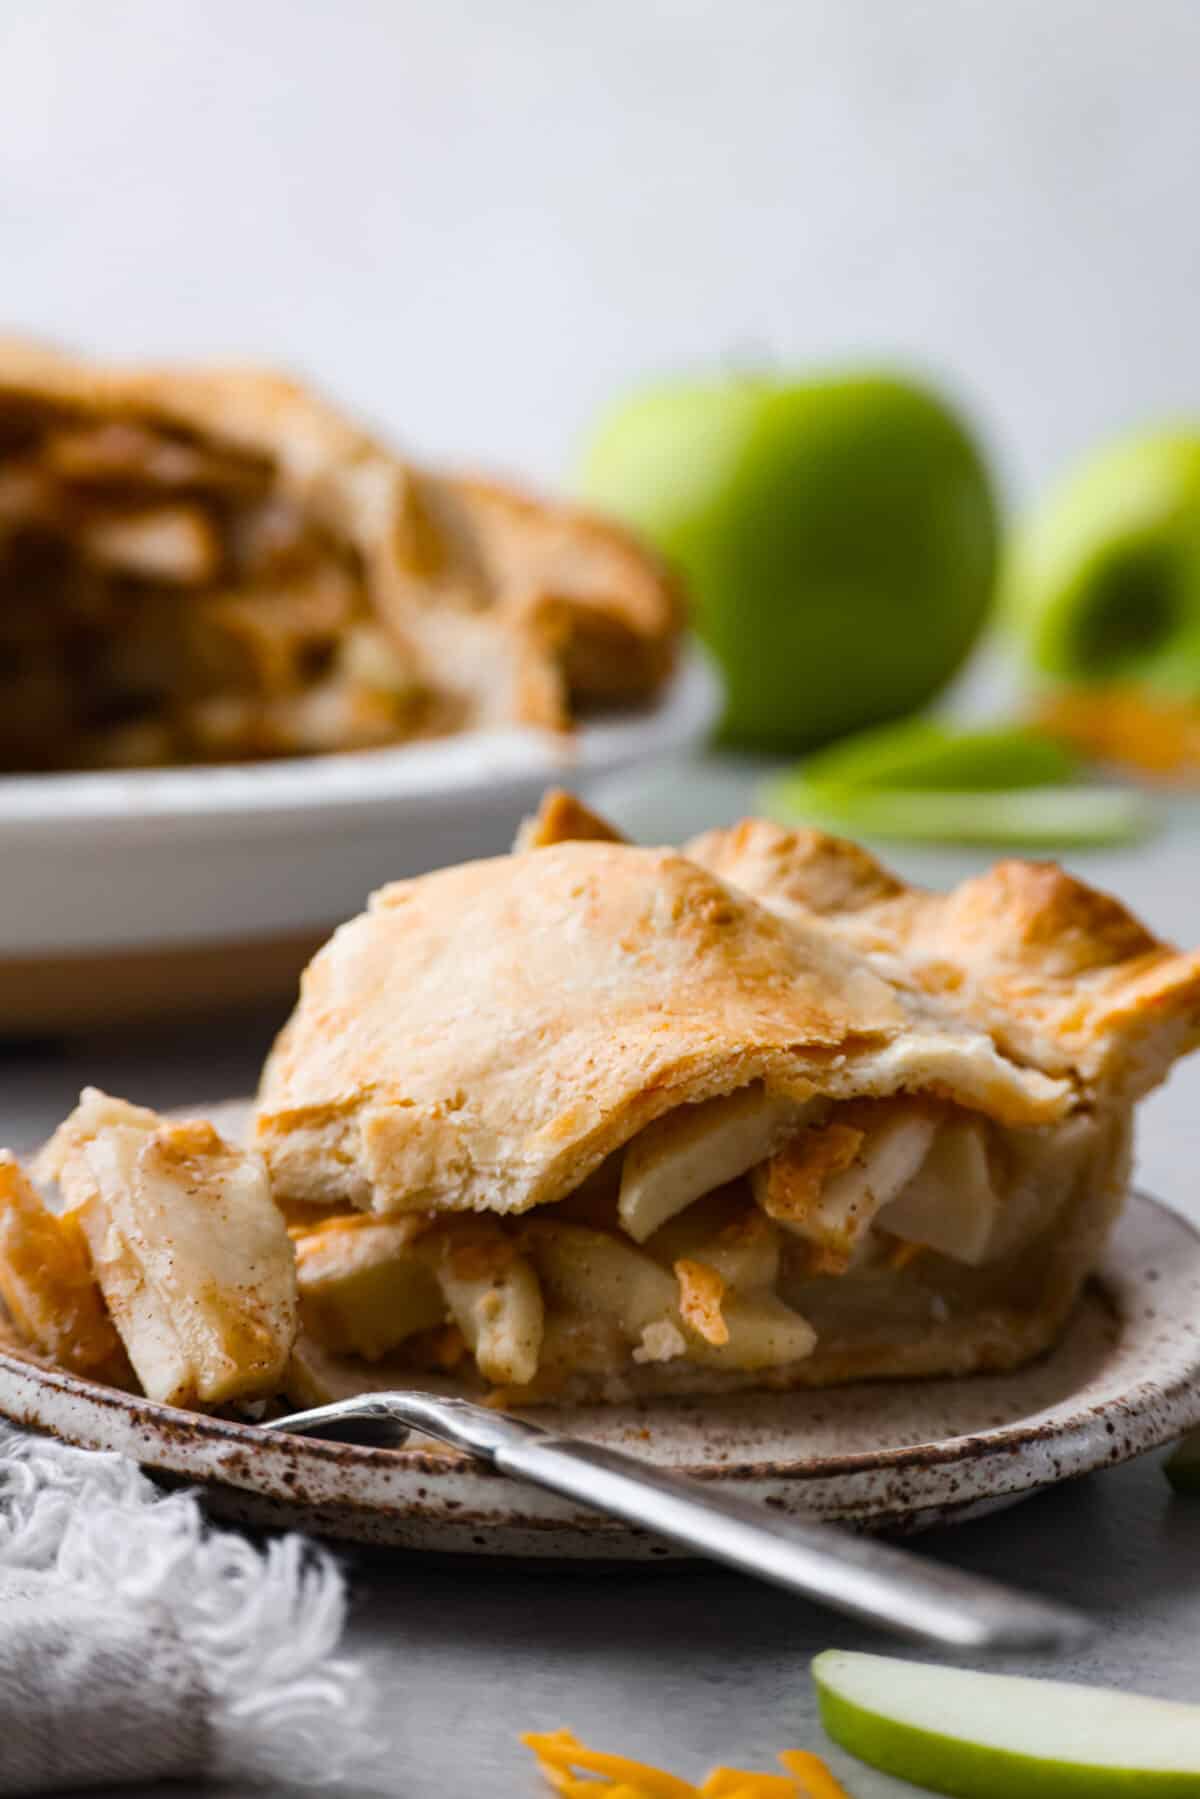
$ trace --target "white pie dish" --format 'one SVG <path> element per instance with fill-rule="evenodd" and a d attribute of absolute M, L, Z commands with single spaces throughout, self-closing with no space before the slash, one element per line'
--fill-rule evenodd
<path fill-rule="evenodd" d="M 719 682 L 701 651 L 693 645 L 655 706 L 590 721 L 565 745 L 530 730 L 480 733 L 381 751 L 239 766 L 0 777 L 0 1032 L 67 1027 L 235 1000 L 249 1001 L 286 994 L 315 946 L 379 884 L 456 861 L 506 851 L 517 824 L 550 782 L 586 789 L 590 781 L 691 749 L 706 737 L 719 710 Z"/>

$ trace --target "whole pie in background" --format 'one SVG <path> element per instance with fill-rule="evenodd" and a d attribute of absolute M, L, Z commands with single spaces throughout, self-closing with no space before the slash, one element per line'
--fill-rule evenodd
<path fill-rule="evenodd" d="M 215 762 L 368 748 L 462 731 L 523 724 L 563 732 L 581 712 L 648 701 L 671 673 L 682 621 L 678 591 L 653 556 L 615 525 L 492 484 L 436 474 L 407 462 L 304 386 L 257 368 L 118 368 L 3 339 L 0 357 L 0 770 L 36 770 Z"/>

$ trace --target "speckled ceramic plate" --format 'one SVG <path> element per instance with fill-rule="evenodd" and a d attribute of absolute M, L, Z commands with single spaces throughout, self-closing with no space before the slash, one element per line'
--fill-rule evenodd
<path fill-rule="evenodd" d="M 735 1488 L 780 1512 L 815 1514 L 880 1529 L 912 1531 L 1012 1502 L 1044 1486 L 1133 1457 L 1200 1425 L 1200 1239 L 1187 1223 L 1147 1196 L 1134 1197 L 1065 1338 L 1050 1355 L 1018 1373 L 949 1380 L 866 1384 L 811 1393 L 666 1401 L 536 1414 L 540 1420 Z M 216 1512 L 247 1523 L 301 1526 L 329 1537 L 416 1549 L 503 1555 L 630 1559 L 670 1553 L 653 1539 L 443 1451 L 371 1449 L 260 1433 L 253 1426 L 193 1415 L 0 1354 L 0 1414 L 80 1445 L 126 1452 L 158 1475 L 202 1486 Z"/>

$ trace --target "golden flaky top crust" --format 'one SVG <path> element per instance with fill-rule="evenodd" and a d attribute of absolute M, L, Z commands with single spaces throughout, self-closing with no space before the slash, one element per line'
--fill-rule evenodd
<path fill-rule="evenodd" d="M 224 601 L 220 630 L 282 636 L 304 629 L 304 606 L 338 614 L 322 652 L 327 658 L 354 636 L 336 698 L 317 699 L 274 749 L 342 748 L 460 729 L 520 725 L 567 728 L 578 708 L 643 700 L 659 687 L 672 668 L 682 622 L 678 588 L 653 555 L 616 526 L 497 485 L 434 473 L 403 458 L 296 381 L 253 367 L 115 368 L 20 340 L 0 338 L 0 570 L 15 534 L 52 532 L 72 547 L 93 586 L 98 568 L 145 582 L 170 552 L 164 588 L 168 600 Z M 314 564 L 323 558 L 324 585 L 293 581 L 284 594 L 274 569 L 249 569 L 229 556 L 231 519 L 274 498 L 303 524 Z M 130 650 L 128 614 L 139 602 L 127 584 L 90 599 L 89 630 L 102 611 L 114 617 L 112 659 L 145 674 L 147 627 Z M 68 588 L 61 597 L 63 642 L 77 626 L 78 600 Z M 187 726 L 180 748 L 203 757 L 208 739 Z M 199 449 L 192 472 L 180 473 L 180 444 Z M 166 433 L 176 461 L 155 457 L 155 433 Z M 115 691 L 90 707 L 108 715 L 125 696 Z M 30 760 L 56 758 L 50 743 L 29 748 Z M 248 754 L 252 733 L 242 731 L 229 753 Z M 196 679 L 197 658 L 191 651 L 179 683 Z M 275 600 L 279 618 L 263 613 L 262 599 Z M 404 698 L 389 715 L 382 696 Z M 130 525 L 140 532 L 131 564 Z M 361 628 L 381 633 L 382 649 Z M 229 601 L 243 609 L 231 622 Z"/>
<path fill-rule="evenodd" d="M 764 820 L 751 820 L 695 838 L 685 852 L 694 860 L 784 917 L 812 925 L 857 951 L 898 987 L 930 997 L 941 1009 L 988 1032 L 1006 1054 L 1055 1076 L 1066 1076 L 1095 1096 L 1123 1101 L 1136 1098 L 1163 1078 L 1171 1062 L 1200 1043 L 1200 952 L 1182 953 L 1156 939 L 1119 902 L 1048 863 L 1006 860 L 944 895 L 905 885 L 858 846 L 813 830 L 790 831 Z"/>
<path fill-rule="evenodd" d="M 1060 1118 L 1073 1100 L 1069 1086 L 1003 1057 L 987 1034 L 889 980 L 817 922 L 783 918 L 679 853 L 594 841 L 565 843 L 450 869 L 386 888 L 319 953 L 304 977 L 300 1003 L 267 1064 L 260 1097 L 258 1139 L 283 1197 L 399 1209 L 519 1210 L 560 1199 L 653 1118 L 680 1104 L 728 1093 L 754 1080 L 797 1096 L 883 1094 L 903 1088 L 941 1092 L 1017 1125 Z"/>

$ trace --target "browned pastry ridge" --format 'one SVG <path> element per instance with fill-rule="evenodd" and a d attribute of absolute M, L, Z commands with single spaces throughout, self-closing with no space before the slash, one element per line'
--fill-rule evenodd
<path fill-rule="evenodd" d="M 645 701 L 672 668 L 682 618 L 677 588 L 650 554 L 615 525 L 493 485 L 439 475 L 410 464 L 298 383 L 255 368 L 118 369 L 14 340 L 0 340 L 0 659 L 6 702 L 0 721 L 0 768 L 35 769 L 218 761 L 372 747 L 424 736 L 514 724 L 565 730 L 581 709 Z"/>
<path fill-rule="evenodd" d="M 1048 865 L 1008 861 L 946 895 L 909 888 L 851 843 L 755 821 L 704 836 L 681 853 L 630 847 L 570 796 L 550 795 L 513 854 L 386 887 L 312 962 L 295 1012 L 264 1069 L 256 1136 L 297 1245 L 303 1332 L 293 1370 L 302 1397 L 444 1365 L 528 1399 L 582 1400 L 1011 1367 L 1044 1349 L 1060 1331 L 1127 1191 L 1133 1104 L 1200 1040 L 1200 958 L 1159 945 L 1119 904 Z M 403 1268 L 408 1299 L 379 1304 Z"/>
<path fill-rule="evenodd" d="M 705 833 L 686 847 L 688 857 L 762 902 L 778 915 L 814 925 L 858 952 L 898 987 L 928 997 L 949 1013 L 988 1032 L 1003 1052 L 1020 1063 L 1075 1080 L 1091 1095 L 1126 1101 L 1139 1098 L 1164 1078 L 1173 1059 L 1195 1047 L 1200 989 L 1200 951 L 1184 955 L 1158 941 L 1120 902 L 1074 878 L 1054 864 L 1007 859 L 945 895 L 905 885 L 856 845 L 813 831 L 788 831 L 765 820 L 748 820 L 730 830 Z"/>

